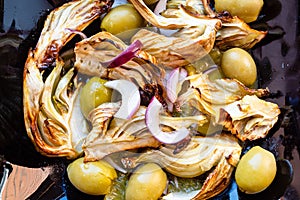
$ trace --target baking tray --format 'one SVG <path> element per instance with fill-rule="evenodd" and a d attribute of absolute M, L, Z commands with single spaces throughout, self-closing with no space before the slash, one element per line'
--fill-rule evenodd
<path fill-rule="evenodd" d="M 29 140 L 24 129 L 22 101 L 22 79 L 23 67 L 27 54 L 28 49 L 33 46 L 37 40 L 45 17 L 50 10 L 64 2 L 64 0 L 28 0 L 24 1 L 18 0 L 0 0 L 0 27 L 1 31 L 0 48 L 0 161 L 8 166 L 8 162 L 15 166 L 23 166 L 16 169 L 25 169 L 22 175 L 30 177 L 27 169 L 38 169 L 45 170 L 51 167 L 51 172 L 42 183 L 37 186 L 37 190 L 27 198 L 33 200 L 38 199 L 42 200 L 57 199 L 99 199 L 99 197 L 85 195 L 74 188 L 70 183 L 66 175 L 66 167 L 69 161 L 62 158 L 47 158 L 36 152 L 33 145 Z M 265 5 L 258 23 L 251 24 L 251 26 L 261 29 L 269 29 L 269 35 L 251 51 L 254 57 L 258 67 L 260 87 L 268 87 L 273 94 L 271 101 L 275 102 L 282 108 L 283 114 L 279 125 L 276 129 L 274 145 L 279 145 L 278 157 L 285 159 L 282 166 L 288 165 L 287 171 L 290 164 L 293 170 L 293 177 L 284 177 L 284 172 L 282 173 L 283 181 L 261 195 L 248 195 L 238 194 L 234 184 L 223 193 L 214 199 L 272 199 L 282 195 L 287 199 L 300 199 L 300 134 L 299 130 L 300 122 L 299 111 L 300 103 L 300 67 L 299 4 L 297 0 L 284 1 L 274 0 L 265 0 Z M 26 182 L 19 183 L 15 182 L 16 187 L 26 187 Z M 0 170 L 1 177 L 5 174 L 2 166 Z M 279 184 L 290 183 L 287 187 Z M 15 199 L 11 195 L 8 199 Z M 290 175 L 291 171 L 285 173 Z"/>

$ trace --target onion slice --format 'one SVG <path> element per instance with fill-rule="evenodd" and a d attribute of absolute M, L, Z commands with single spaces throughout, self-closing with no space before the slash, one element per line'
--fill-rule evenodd
<path fill-rule="evenodd" d="M 118 67 L 126 63 L 136 56 L 136 54 L 142 47 L 142 43 L 138 40 L 136 40 L 121 53 L 117 56 L 111 60 L 103 63 L 101 63 L 109 68 L 111 68 Z"/>
<path fill-rule="evenodd" d="M 176 68 L 170 72 L 169 77 L 166 84 L 167 94 L 168 97 L 172 104 L 173 103 L 176 101 L 176 100 L 181 89 L 182 81 L 187 77 L 187 73 L 186 70 L 180 68 Z"/>
<path fill-rule="evenodd" d="M 203 74 L 209 74 L 214 71 L 217 70 L 218 70 L 218 66 L 217 65 L 213 65 L 211 66 L 207 69 L 204 71 L 203 70 Z"/>
<path fill-rule="evenodd" d="M 147 127 L 153 136 L 157 139 L 163 143 L 168 144 L 174 144 L 179 142 L 186 138 L 189 134 L 190 133 L 188 129 L 186 128 L 181 128 L 177 130 L 170 132 L 165 132 L 160 129 L 160 123 L 159 114 L 162 107 L 162 104 L 158 101 L 156 97 L 153 97 L 151 101 L 146 110 L 145 116 L 145 120 Z"/>
<path fill-rule="evenodd" d="M 121 80 L 115 80 L 106 82 L 104 85 L 109 88 L 116 90 L 121 94 L 122 101 L 121 106 L 117 112 L 118 113 L 115 113 L 114 117 L 124 119 L 130 119 L 136 112 L 139 108 L 140 104 L 140 96 L 138 87 L 133 83 L 127 80 L 123 80 L 119 79 Z"/>
<path fill-rule="evenodd" d="M 159 0 L 154 10 L 154 14 L 159 15 L 160 15 L 161 12 L 165 10 L 166 10 L 167 4 L 167 0 Z"/>

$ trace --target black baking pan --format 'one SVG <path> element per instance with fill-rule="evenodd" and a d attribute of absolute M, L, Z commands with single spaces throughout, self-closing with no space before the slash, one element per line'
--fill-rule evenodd
<path fill-rule="evenodd" d="M 101 199 L 101 197 L 86 195 L 74 188 L 69 181 L 66 174 L 66 167 L 70 161 L 63 158 L 50 158 L 43 156 L 37 152 L 26 134 L 23 117 L 22 90 L 23 69 L 28 50 L 36 44 L 46 16 L 52 9 L 68 1 L 66 0 L 0 0 L 0 7 L 0 138 L 0 177 L 4 184 L 6 175 L 13 176 L 12 170 L 24 169 L 23 177 L 30 174 L 27 170 L 34 169 L 44 170 L 50 168 L 50 172 L 37 187 L 27 198 L 32 200 L 67 199 Z M 240 192 L 233 180 L 229 188 L 213 199 L 278 199 L 282 197 L 286 199 L 300 199 L 300 94 L 300 39 L 299 18 L 300 5 L 298 0 L 285 1 L 281 0 L 265 0 L 265 4 L 257 21 L 249 25 L 257 29 L 268 30 L 268 36 L 251 50 L 258 68 L 258 86 L 264 88 L 268 87 L 272 94 L 269 99 L 278 104 L 282 111 L 279 119 L 266 140 L 256 142 L 274 153 L 278 159 L 277 163 L 278 171 L 275 179 L 269 188 L 262 192 L 254 195 L 247 195 Z M 26 187 L 26 182 L 23 178 L 22 186 L 15 183 L 16 187 Z M 8 199 L 15 199 L 12 197 L 4 196 Z"/>

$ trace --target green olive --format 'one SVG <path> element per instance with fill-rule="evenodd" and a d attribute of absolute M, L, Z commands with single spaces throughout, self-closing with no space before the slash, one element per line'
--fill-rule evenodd
<path fill-rule="evenodd" d="M 167 177 L 164 171 L 156 164 L 152 163 L 149 163 L 142 166 L 135 171 L 131 176 L 128 183 L 125 194 L 126 200 L 155 200 L 159 198 L 162 194 L 166 187 L 167 183 Z"/>
<path fill-rule="evenodd" d="M 224 52 L 222 58 L 221 64 L 221 68 L 225 76 L 229 78 L 234 78 L 238 80 L 247 86 L 252 86 L 255 82 L 257 78 L 257 72 L 256 65 L 253 59 L 250 54 L 246 51 L 240 48 L 233 48 Z"/>
<path fill-rule="evenodd" d="M 109 32 L 115 35 L 118 34 L 125 32 L 124 34 L 128 34 L 128 38 L 129 37 L 133 34 L 133 32 L 128 30 L 134 30 L 144 26 L 144 20 L 143 18 L 134 7 L 133 5 L 129 4 L 124 4 L 116 7 L 111 10 L 103 19 L 101 23 L 101 29 Z"/>
<path fill-rule="evenodd" d="M 84 85 L 81 91 L 80 96 L 80 107 L 82 112 L 85 117 L 87 117 L 91 110 L 103 103 L 111 101 L 112 89 L 105 87 L 104 85 L 107 81 L 98 77 L 93 77 Z"/>
<path fill-rule="evenodd" d="M 252 22 L 256 20 L 262 8 L 264 3 L 263 0 L 215 0 L 215 8 L 217 12 L 228 11 L 231 15 L 240 17 L 242 19 L 247 23 Z"/>
<path fill-rule="evenodd" d="M 79 158 L 74 161 L 68 165 L 67 170 L 68 177 L 71 183 L 79 190 L 87 194 L 94 195 L 103 195 L 109 193 L 112 185 L 113 180 L 118 176 L 115 170 L 111 165 L 104 161 L 100 160 L 101 161 L 88 162 L 84 163 L 84 158 Z"/>
<path fill-rule="evenodd" d="M 258 146 L 255 146 L 248 151 L 241 159 L 236 169 L 235 175 L 235 179 L 237 184 L 241 191 L 247 193 L 252 194 L 260 192 L 264 190 L 271 184 L 275 177 L 277 168 L 276 165 L 276 161 L 274 155 L 270 152 Z"/>

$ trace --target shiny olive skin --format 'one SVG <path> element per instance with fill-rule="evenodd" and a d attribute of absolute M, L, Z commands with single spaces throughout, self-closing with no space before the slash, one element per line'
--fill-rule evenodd
<path fill-rule="evenodd" d="M 112 91 L 113 90 L 104 86 L 104 85 L 107 81 L 98 77 L 92 77 L 83 87 L 80 94 L 80 107 L 83 114 L 87 119 L 87 117 L 91 110 L 103 103 L 111 101 Z"/>
<path fill-rule="evenodd" d="M 128 200 L 157 200 L 162 194 L 167 184 L 167 177 L 164 171 L 156 164 L 152 163 L 148 163 L 138 168 L 131 176 L 127 185 L 126 191 L 125 194 L 125 199 Z"/>
<path fill-rule="evenodd" d="M 257 78 L 257 70 L 256 65 L 253 59 L 250 54 L 246 51 L 240 48 L 233 48 L 224 52 L 222 57 L 221 64 L 221 68 L 225 76 L 226 77 L 230 78 L 234 78 L 238 80 L 248 87 L 252 86 L 255 82 Z"/>
<path fill-rule="evenodd" d="M 103 195 L 109 193 L 112 185 L 113 180 L 118 176 L 115 170 L 111 165 L 104 161 L 100 160 L 101 161 L 88 162 L 84 163 L 84 158 L 79 158 L 74 161 L 68 165 L 67 170 L 68 177 L 71 183 L 79 190 L 84 193 L 91 195 Z"/>
<path fill-rule="evenodd" d="M 252 22 L 256 20 L 262 8 L 264 3 L 263 0 L 215 0 L 215 8 L 217 12 L 227 11 L 233 16 L 237 16 L 242 19 L 247 23 Z"/>
<path fill-rule="evenodd" d="M 246 193 L 250 194 L 254 194 L 260 192 L 264 190 L 271 184 L 275 177 L 277 169 L 276 162 L 274 155 L 270 152 L 264 149 L 259 146 L 255 146 L 250 149 L 241 159 L 236 169 L 235 175 L 235 179 L 238 186 L 240 190 Z"/>
<path fill-rule="evenodd" d="M 138 29 L 139 28 L 144 26 L 144 20 L 143 18 L 133 6 L 134 5 L 128 4 L 124 4 L 116 7 L 111 10 L 103 19 L 101 23 L 101 29 L 109 32 L 115 35 L 125 32 L 127 32 L 129 36 L 129 37 L 133 34 L 130 30 Z"/>

